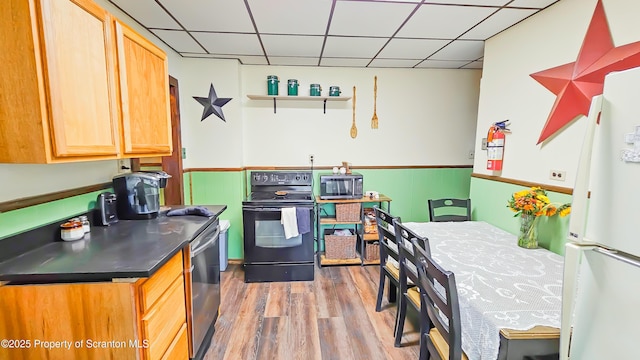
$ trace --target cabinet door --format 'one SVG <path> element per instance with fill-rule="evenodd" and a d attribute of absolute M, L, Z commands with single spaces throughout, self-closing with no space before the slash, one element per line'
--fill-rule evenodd
<path fill-rule="evenodd" d="M 116 21 L 116 31 L 119 68 L 119 78 L 122 113 L 123 147 L 123 153 L 131 155 L 158 154 L 170 155 L 172 151 L 171 126 L 169 100 L 168 69 L 166 54 L 160 49 L 125 25 Z"/>
<path fill-rule="evenodd" d="M 42 31 L 41 38 L 44 43 L 43 61 L 46 65 L 46 90 L 50 117 L 49 122 L 52 141 L 53 157 L 88 156 L 93 155 L 116 155 L 118 150 L 116 88 L 114 47 L 112 21 L 109 14 L 89 0 L 41 0 L 41 21 Z"/>

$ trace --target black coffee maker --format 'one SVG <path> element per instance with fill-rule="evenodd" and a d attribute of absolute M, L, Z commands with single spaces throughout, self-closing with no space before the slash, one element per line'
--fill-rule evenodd
<path fill-rule="evenodd" d="M 113 186 L 116 197 L 116 205 L 118 218 L 134 220 L 143 219 L 149 219 L 157 217 L 160 206 L 160 189 L 166 187 L 166 181 L 171 176 L 159 170 L 154 172 L 136 172 L 118 175 L 113 178 Z"/>

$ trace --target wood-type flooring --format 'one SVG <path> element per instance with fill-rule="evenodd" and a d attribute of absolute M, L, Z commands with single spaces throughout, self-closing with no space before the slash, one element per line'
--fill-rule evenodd
<path fill-rule="evenodd" d="M 219 317 L 216 324 L 211 346 L 205 356 L 205 360 L 302 359 L 344 360 L 377 359 L 417 359 L 419 351 L 417 321 L 410 305 L 401 348 L 394 348 L 393 333 L 396 311 L 395 304 L 388 304 L 386 291 L 381 312 L 376 312 L 375 307 L 379 277 L 379 266 L 338 266 L 315 268 L 315 281 L 302 282 L 244 283 L 244 274 L 241 265 L 231 264 L 221 276 L 221 287 L 222 297 Z"/>

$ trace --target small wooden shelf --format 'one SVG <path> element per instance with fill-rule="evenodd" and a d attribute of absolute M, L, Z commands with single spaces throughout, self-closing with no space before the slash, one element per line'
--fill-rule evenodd
<path fill-rule="evenodd" d="M 276 114 L 276 100 L 280 100 L 309 101 L 322 101 L 324 105 L 323 106 L 323 110 L 326 114 L 326 101 L 347 101 L 352 98 L 349 96 L 300 96 L 278 95 L 247 95 L 248 98 L 252 100 L 273 100 L 274 112 Z"/>
<path fill-rule="evenodd" d="M 361 221 L 340 222 L 339 222 L 335 219 L 337 218 L 327 217 L 325 218 L 320 218 L 320 224 L 323 225 L 348 225 L 361 224 Z"/>
<path fill-rule="evenodd" d="M 327 259 L 324 254 L 320 254 L 320 264 L 323 265 L 359 265 L 361 264 L 361 260 L 359 257 L 355 258 L 347 259 Z"/>
<path fill-rule="evenodd" d="M 380 260 L 378 259 L 374 260 L 365 260 L 363 261 L 363 265 L 378 265 L 380 264 Z"/>
<path fill-rule="evenodd" d="M 363 237 L 364 240 L 367 241 L 378 241 L 379 239 L 379 237 L 377 233 L 373 234 L 367 233 L 365 233 Z"/>

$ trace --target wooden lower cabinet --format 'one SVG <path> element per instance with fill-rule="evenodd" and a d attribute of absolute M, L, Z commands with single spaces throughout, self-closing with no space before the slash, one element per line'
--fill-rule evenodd
<path fill-rule="evenodd" d="M 10 342 L 0 347 L 0 359 L 48 359 L 52 360 L 87 359 L 155 359 L 189 360 L 182 253 L 180 252 L 151 277 L 129 282 L 45 284 L 31 285 L 8 285 L 0 287 L 0 339 L 6 339 Z M 149 283 L 154 284 L 155 292 L 142 291 L 149 288 Z M 155 301 L 148 299 L 149 294 L 157 294 L 161 290 Z M 163 289 L 156 288 L 160 284 L 165 284 Z"/>

